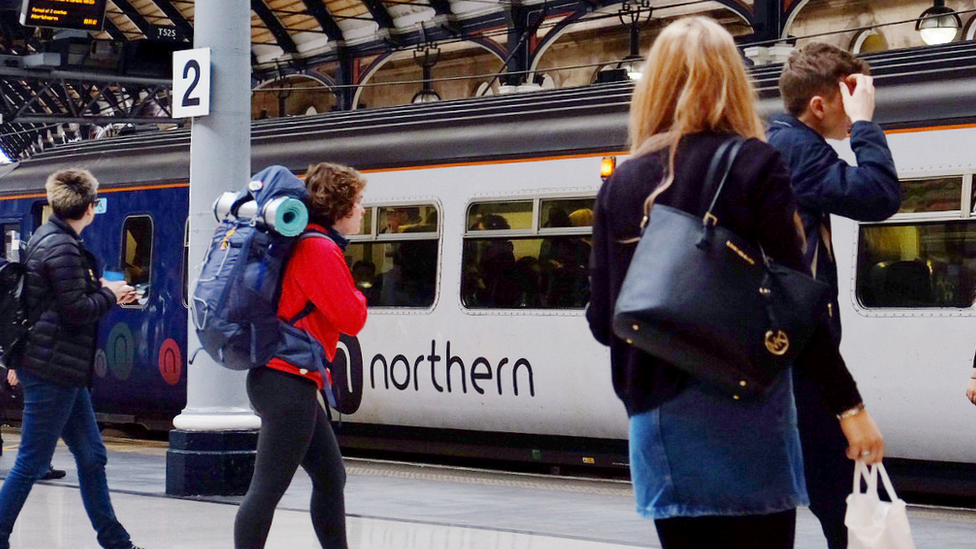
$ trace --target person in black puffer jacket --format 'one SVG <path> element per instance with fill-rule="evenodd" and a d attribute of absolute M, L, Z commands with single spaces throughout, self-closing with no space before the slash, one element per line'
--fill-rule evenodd
<path fill-rule="evenodd" d="M 99 278 L 101 273 L 94 255 L 86 249 L 79 235 L 94 220 L 98 181 L 86 170 L 70 169 L 54 172 L 46 182 L 47 199 L 55 214 L 31 237 L 27 252 L 27 309 L 30 318 L 37 318 L 28 334 L 24 350 L 11 361 L 24 391 L 24 408 L 19 451 L 14 465 L 0 490 L 0 549 L 8 549 L 10 533 L 34 483 L 46 474 L 59 437 L 63 438 L 76 460 L 82 499 L 101 546 L 107 549 L 135 549 L 127 532 L 115 517 L 108 490 L 105 469 L 107 454 L 96 423 L 89 389 L 95 354 L 99 320 L 117 303 L 129 303 L 135 299 L 134 289 L 123 281 L 111 282 Z"/>

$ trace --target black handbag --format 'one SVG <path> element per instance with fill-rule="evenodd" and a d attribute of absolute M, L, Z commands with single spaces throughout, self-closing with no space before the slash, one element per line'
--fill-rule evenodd
<path fill-rule="evenodd" d="M 736 138 L 720 145 L 709 165 L 704 190 L 716 189 L 707 211 L 701 218 L 664 205 L 653 205 L 615 305 L 613 328 L 619 338 L 653 356 L 688 373 L 732 398 L 747 400 L 761 398 L 772 383 L 806 345 L 827 309 L 829 285 L 770 260 L 760 247 L 720 225 L 712 213 L 743 140 Z M 729 157 L 718 176 L 727 152 Z"/>

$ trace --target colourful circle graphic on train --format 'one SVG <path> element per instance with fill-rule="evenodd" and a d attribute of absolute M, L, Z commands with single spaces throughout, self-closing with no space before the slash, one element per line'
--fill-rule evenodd
<path fill-rule="evenodd" d="M 104 378 L 107 374 L 108 368 L 108 359 L 106 354 L 103 349 L 98 349 L 95 356 L 94 369 L 96 376 Z"/>
<path fill-rule="evenodd" d="M 165 381 L 171 385 L 175 385 L 180 381 L 182 370 L 182 356 L 180 348 L 177 342 L 174 339 L 170 338 L 164 341 L 160 348 L 158 356 L 158 365 L 160 373 Z"/>
<path fill-rule="evenodd" d="M 128 379 L 131 375 L 134 360 L 135 350 L 135 343 L 133 335 L 127 324 L 120 322 L 115 325 L 109 334 L 106 346 L 106 352 L 109 369 L 115 377 L 123 381 Z"/>

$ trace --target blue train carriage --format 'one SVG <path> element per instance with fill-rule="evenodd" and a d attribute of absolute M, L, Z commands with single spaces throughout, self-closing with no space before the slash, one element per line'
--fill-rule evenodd
<path fill-rule="evenodd" d="M 11 171 L 22 171 L 24 177 L 4 180 L 0 185 L 0 229 L 4 236 L 4 257 L 17 259 L 24 252 L 30 236 L 52 214 L 42 189 L 47 173 L 68 165 L 90 167 L 101 181 L 96 219 L 83 235 L 87 245 L 99 259 L 104 269 L 120 273 L 141 292 L 137 303 L 115 309 L 102 321 L 95 363 L 93 394 L 100 420 L 106 423 L 143 425 L 152 429 L 169 429 L 173 417 L 186 403 L 186 344 L 187 338 L 184 242 L 188 206 L 187 177 L 179 181 L 153 182 L 98 168 L 98 159 L 87 156 L 50 165 L 41 154 L 37 160 L 16 167 Z"/>

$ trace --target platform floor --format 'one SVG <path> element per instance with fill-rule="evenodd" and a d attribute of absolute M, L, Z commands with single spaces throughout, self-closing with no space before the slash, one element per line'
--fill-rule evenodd
<path fill-rule="evenodd" d="M 636 517 L 630 485 L 624 482 L 575 479 L 351 459 L 346 462 L 348 477 L 346 493 L 350 547 L 354 549 L 610 549 L 639 547 L 660 548 L 652 522 Z M 232 548 L 232 524 L 240 497 L 184 498 L 165 497 L 165 443 L 108 439 L 109 454 L 108 477 L 117 514 L 138 545 L 148 548 L 213 549 Z M 55 452 L 54 465 L 68 471 L 66 479 L 37 483 L 17 523 L 10 543 L 13 549 L 95 549 L 99 548 L 80 501 L 73 458 L 63 445 Z M 976 549 L 976 512 L 969 510 L 911 507 L 909 516 L 918 549 Z M 301 470 L 278 508 L 267 547 L 271 549 L 311 549 L 318 548 L 307 513 L 310 482 Z M 815 518 L 805 509 L 799 509 L 796 549 L 826 549 Z M 6 475 L 16 455 L 17 433 L 4 428 L 0 475 Z"/>

